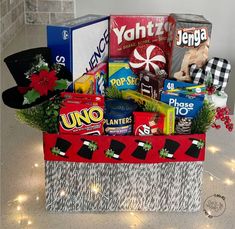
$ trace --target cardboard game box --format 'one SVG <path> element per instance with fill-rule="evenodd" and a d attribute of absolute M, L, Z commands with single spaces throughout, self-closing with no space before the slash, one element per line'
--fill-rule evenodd
<path fill-rule="evenodd" d="M 134 15 L 110 15 L 110 58 L 127 58 L 130 54 L 137 46 L 149 43 L 159 46 L 164 52 L 166 55 L 168 52 L 168 45 L 167 40 L 168 32 L 167 34 L 168 28 L 168 15 L 142 15 L 138 16 Z"/>
<path fill-rule="evenodd" d="M 47 44 L 50 49 L 51 47 L 52 57 L 52 61 L 66 66 L 73 74 L 73 81 L 80 77 L 85 73 L 89 71 L 95 67 L 100 63 L 106 61 L 108 56 L 109 30 L 109 17 L 105 16 L 95 15 L 90 14 L 85 16 L 53 25 L 47 25 Z"/>
<path fill-rule="evenodd" d="M 173 107 L 175 107 L 175 113 L 176 117 L 184 117 L 195 118 L 201 109 L 203 105 L 203 100 L 200 99 L 196 97 L 189 98 L 181 96 L 180 94 L 174 93 L 169 93 L 166 91 L 164 91 L 161 95 L 161 101 Z"/>
<path fill-rule="evenodd" d="M 74 92 L 77 93 L 88 94 L 105 95 L 105 90 L 107 78 L 107 63 L 100 63 L 100 64 L 95 67 L 95 68 L 74 81 Z"/>
<path fill-rule="evenodd" d="M 168 69 L 169 77 L 175 78 L 181 81 L 190 81 L 189 68 L 191 64 L 196 64 L 198 68 L 202 67 L 206 62 L 208 58 L 208 53 L 209 49 L 212 26 L 210 22 L 201 15 L 185 14 L 171 14 L 169 17 L 169 34 L 168 39 L 171 44 L 170 47 L 171 47 L 169 57 Z"/>

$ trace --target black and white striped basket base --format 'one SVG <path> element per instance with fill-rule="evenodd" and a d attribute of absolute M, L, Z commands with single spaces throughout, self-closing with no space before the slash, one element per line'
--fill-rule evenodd
<path fill-rule="evenodd" d="M 97 211 L 169 211 L 190 212 L 199 211 L 201 202 L 201 191 L 203 167 L 203 162 L 182 162 L 170 163 L 148 164 L 119 164 L 79 163 L 65 162 L 45 161 L 46 197 L 46 209 L 50 211 L 61 212 L 87 211 L 91 212 Z"/>

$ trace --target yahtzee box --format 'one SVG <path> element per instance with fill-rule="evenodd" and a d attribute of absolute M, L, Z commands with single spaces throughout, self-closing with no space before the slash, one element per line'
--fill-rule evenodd
<path fill-rule="evenodd" d="M 164 52 L 167 56 L 168 50 L 168 45 L 167 41 L 168 31 L 168 15 L 138 15 L 140 16 L 134 15 L 110 15 L 110 58 L 128 58 L 130 54 L 137 46 L 149 43 L 159 46 Z"/>
<path fill-rule="evenodd" d="M 171 44 L 169 59 L 168 68 L 169 66 L 168 72 L 170 77 L 175 78 L 181 81 L 191 81 L 189 70 L 189 68 L 192 64 L 196 64 L 197 67 L 200 68 L 205 65 L 208 59 L 208 55 L 211 33 L 212 28 L 212 24 L 206 19 L 202 15 L 186 14 L 170 14 L 169 19 L 169 33 L 168 40 Z"/>
<path fill-rule="evenodd" d="M 109 17 L 105 16 L 98 15 L 94 15 L 90 14 L 85 16 L 53 25 L 47 25 L 47 43 L 49 48 L 51 48 L 53 62 L 58 63 L 64 65 L 72 72 L 73 76 L 73 81 L 80 77 L 85 73 L 89 71 L 95 67 L 100 63 L 106 61 L 108 56 L 109 30 L 108 28 L 109 24 Z"/>

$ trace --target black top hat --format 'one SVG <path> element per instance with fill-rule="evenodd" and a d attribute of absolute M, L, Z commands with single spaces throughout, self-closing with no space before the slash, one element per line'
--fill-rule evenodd
<path fill-rule="evenodd" d="M 137 148 L 135 150 L 132 154 L 133 157 L 140 159 L 145 160 L 148 152 L 152 149 L 152 144 L 148 142 L 144 142 L 139 140 L 135 140 L 135 142 L 139 143 L 138 144 Z"/>
<path fill-rule="evenodd" d="M 199 139 L 190 138 L 188 139 L 192 141 L 192 143 L 190 147 L 189 147 L 185 153 L 186 154 L 192 157 L 197 158 L 198 158 L 200 153 L 201 149 L 205 147 L 205 143 L 204 141 Z"/>
<path fill-rule="evenodd" d="M 159 151 L 160 157 L 172 159 L 176 159 L 173 156 L 174 154 L 177 150 L 180 145 L 178 142 L 171 139 L 167 139 L 165 140 L 165 144 L 163 148 L 164 149 L 162 149 Z"/>
<path fill-rule="evenodd" d="M 26 76 L 25 72 L 26 73 L 32 68 L 37 56 L 41 55 L 41 56 L 48 65 L 49 69 L 51 66 L 51 53 L 49 48 L 45 47 L 41 47 L 39 48 L 35 48 L 22 51 L 11 55 L 5 58 L 4 60 L 17 85 L 17 86 L 11 88 L 6 90 L 2 94 L 2 98 L 4 103 L 8 106 L 12 108 L 19 109 L 23 109 L 32 107 L 45 101 L 62 91 L 60 90 L 49 91 L 47 95 L 44 95 L 36 99 L 36 101 L 29 104 L 23 104 L 24 100 L 24 95 L 27 91 L 31 82 Z M 58 79 L 65 79 L 71 82 L 72 78 L 72 75 L 64 66 L 60 65 L 60 69 L 56 76 Z"/>
<path fill-rule="evenodd" d="M 105 154 L 106 156 L 117 160 L 121 160 L 120 156 L 121 152 L 125 149 L 125 144 L 116 140 L 112 139 L 110 145 L 109 149 L 105 152 Z"/>
<path fill-rule="evenodd" d="M 66 156 L 66 153 L 70 146 L 71 146 L 71 142 L 70 142 L 66 140 L 61 138 L 57 138 L 55 146 L 51 149 L 51 152 L 56 155 L 63 157 L 68 158 L 68 156 Z"/>
<path fill-rule="evenodd" d="M 98 149 L 98 146 L 96 142 L 81 138 L 82 142 L 83 140 L 83 144 L 82 146 L 77 153 L 80 156 L 84 158 L 89 159 L 91 160 L 93 155 L 94 151 Z"/>

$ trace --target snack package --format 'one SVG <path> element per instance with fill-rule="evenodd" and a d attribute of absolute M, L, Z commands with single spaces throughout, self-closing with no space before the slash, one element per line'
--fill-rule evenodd
<path fill-rule="evenodd" d="M 132 133 L 133 125 L 133 113 L 137 108 L 137 104 L 131 101 L 129 101 L 118 99 L 111 99 L 105 101 L 105 120 L 104 129 L 106 134 L 114 136 L 115 135 L 129 135 Z"/>
<path fill-rule="evenodd" d="M 164 115 L 154 112 L 135 112 L 133 113 L 134 119 L 134 125 L 133 134 L 136 136 L 144 136 L 159 135 L 163 134 L 164 126 Z"/>
<path fill-rule="evenodd" d="M 103 135 L 104 111 L 104 98 L 101 96 L 88 95 L 80 94 L 80 95 L 73 93 L 65 93 L 61 96 L 65 99 L 62 106 L 60 110 L 59 121 L 59 132 L 62 133 L 75 134 L 82 135 L 86 134 L 87 135 Z"/>
<path fill-rule="evenodd" d="M 74 91 L 75 93 L 90 94 L 102 95 L 104 96 L 105 91 L 104 91 L 107 78 L 107 63 L 101 63 L 95 68 L 91 71 L 77 79 L 74 83 Z"/>
<path fill-rule="evenodd" d="M 169 47 L 167 42 L 168 30 L 168 15 L 139 15 L 141 16 L 133 15 L 110 15 L 110 52 L 109 54 L 111 58 L 128 58 L 131 53 L 137 46 L 145 44 L 151 44 L 159 46 L 167 55 Z"/>
<path fill-rule="evenodd" d="M 160 113 L 164 115 L 164 125 L 163 134 L 169 135 L 174 133 L 175 121 L 175 108 L 163 102 L 153 99 L 135 91 L 131 90 L 126 90 L 122 92 L 122 95 L 124 99 L 129 99 L 133 100 L 140 105 L 144 106 L 146 103 L 147 102 L 152 104 L 150 105 L 156 106 L 156 107 Z"/>
<path fill-rule="evenodd" d="M 139 80 L 138 76 L 133 73 L 129 66 L 128 61 L 127 59 L 109 59 L 109 75 L 108 79 L 109 83 L 109 86 L 116 86 L 118 90 L 127 90 L 125 89 L 137 90 L 138 88 L 138 84 Z"/>
<path fill-rule="evenodd" d="M 139 92 L 142 94 L 157 100 L 160 100 L 160 95 L 163 88 L 164 80 L 165 80 L 167 76 L 165 71 L 163 70 L 161 70 L 155 75 L 149 72 L 145 71 L 143 71 L 140 73 Z"/>
<path fill-rule="evenodd" d="M 169 17 L 169 35 L 168 39 L 171 44 L 169 59 L 168 70 L 169 77 L 175 78 L 180 81 L 190 81 L 192 80 L 190 76 L 189 69 L 192 64 L 196 64 L 197 68 L 199 68 L 205 65 L 208 59 L 208 55 L 211 33 L 212 28 L 212 24 L 201 15 L 185 14 L 171 14 Z"/>
<path fill-rule="evenodd" d="M 52 62 L 61 64 L 67 67 L 70 72 L 72 72 L 73 78 L 73 82 L 78 78 L 92 69 L 96 67 L 99 63 L 107 61 L 108 56 L 109 34 L 109 17 L 100 15 L 89 14 L 84 16 L 63 22 L 52 25 L 47 25 L 47 46 L 51 49 L 52 57 Z"/>

